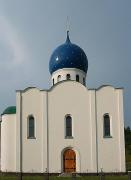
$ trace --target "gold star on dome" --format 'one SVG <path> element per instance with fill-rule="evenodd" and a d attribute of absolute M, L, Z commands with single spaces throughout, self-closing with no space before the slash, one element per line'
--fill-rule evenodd
<path fill-rule="evenodd" d="M 56 61 L 60 60 L 58 59 L 60 58 L 56 57 Z"/>

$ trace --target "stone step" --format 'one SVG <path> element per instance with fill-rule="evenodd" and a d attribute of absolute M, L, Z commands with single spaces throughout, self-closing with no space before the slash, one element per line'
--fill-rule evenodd
<path fill-rule="evenodd" d="M 72 177 L 72 173 L 62 173 L 58 176 L 63 177 Z M 77 175 L 76 173 L 76 177 L 79 177 L 78 173 Z"/>

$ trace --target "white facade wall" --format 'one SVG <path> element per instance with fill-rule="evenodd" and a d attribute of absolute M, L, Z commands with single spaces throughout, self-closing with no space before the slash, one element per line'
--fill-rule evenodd
<path fill-rule="evenodd" d="M 46 137 L 47 131 L 47 125 L 46 127 L 47 121 L 47 108 L 46 92 L 42 92 L 36 88 L 32 88 L 24 91 L 23 91 L 19 97 L 21 96 L 21 109 L 19 109 L 19 113 L 21 114 L 22 126 L 22 171 L 25 172 L 45 172 L 47 167 L 46 168 L 47 160 L 47 135 Z M 27 134 L 27 122 L 29 115 L 33 115 L 35 119 L 35 139 L 28 139 Z M 21 119 L 17 119 L 18 122 Z M 17 156 L 21 156 L 18 153 Z M 17 100 L 20 102 L 19 99 Z"/>
<path fill-rule="evenodd" d="M 28 88 L 22 91 L 17 91 L 16 96 L 17 115 L 3 115 L 2 119 L 1 130 L 2 135 L 1 138 L 1 157 L 2 171 L 22 172 L 37 172 L 42 173 L 47 170 L 51 173 L 59 173 L 63 171 L 63 154 L 65 149 L 72 148 L 76 154 L 76 171 L 85 173 L 101 171 L 108 172 L 125 172 L 125 157 L 124 134 L 123 105 L 123 93 L 122 89 L 116 89 L 110 86 L 102 87 L 97 90 L 89 90 L 80 83 L 73 81 L 64 81 L 55 85 L 48 91 L 40 90 L 36 88 Z M 105 113 L 109 113 L 111 120 L 111 132 L 112 138 L 103 138 L 103 116 Z M 36 139 L 27 139 L 27 120 L 29 115 L 33 115 L 35 119 L 35 131 Z M 73 139 L 65 139 L 65 117 L 67 114 L 71 115 L 73 124 Z"/>
<path fill-rule="evenodd" d="M 62 83 L 57 86 L 53 87 L 48 96 L 48 106 L 49 108 L 48 113 L 49 113 L 48 117 L 49 123 L 48 127 L 49 131 L 49 172 L 63 172 L 62 165 L 63 167 L 62 158 L 63 160 L 62 154 L 63 150 L 71 147 L 76 153 L 76 172 L 96 172 L 96 136 L 95 131 L 96 133 L 95 124 L 95 102 L 94 95 L 95 95 L 94 91 L 89 91 L 81 84 L 74 81 L 67 81 Z M 68 113 L 71 115 L 73 123 L 73 139 L 65 139 L 65 124 L 64 126 L 65 117 Z"/>
<path fill-rule="evenodd" d="M 53 78 L 54 80 L 54 84 L 55 84 L 61 81 L 67 80 L 66 76 L 68 75 L 66 74 L 70 74 L 71 81 L 72 80 L 76 81 L 76 75 L 79 75 L 79 81 L 80 83 L 85 85 L 83 80 L 84 78 L 86 83 L 86 73 L 83 71 L 79 69 L 75 68 L 62 68 L 64 69 L 60 69 L 54 72 L 51 77 L 51 83 L 53 86 Z M 59 80 L 58 76 L 62 76 L 61 77 Z"/>
<path fill-rule="evenodd" d="M 1 162 L 1 171 L 6 172 L 16 172 L 16 140 L 15 142 L 16 134 L 16 115 L 14 114 L 10 115 L 4 115 L 2 116 L 1 131 Z"/>
<path fill-rule="evenodd" d="M 21 92 L 16 92 L 16 110 L 17 108 L 16 113 L 17 111 L 16 116 L 16 137 L 15 141 L 16 139 L 16 145 L 17 143 L 16 148 L 16 172 L 21 172 L 21 166 L 20 164 L 21 160 L 21 156 L 20 158 L 21 151 L 20 147 L 21 143 L 20 139 L 21 139 L 20 131 L 21 123 L 21 109 L 20 111 L 21 107 L 21 102 L 22 104 L 21 97 Z"/>
<path fill-rule="evenodd" d="M 102 171 L 107 172 L 125 172 L 125 155 L 124 134 L 124 130 L 123 109 L 123 99 L 122 89 L 114 89 L 114 88 L 110 86 L 100 88 L 97 92 L 96 90 L 96 97 L 97 117 L 97 134 L 98 140 L 97 138 L 98 150 L 98 167 L 99 173 L 102 169 Z M 108 113 L 110 117 L 111 133 L 111 137 L 107 138 L 103 138 L 103 115 L 105 114 Z"/>

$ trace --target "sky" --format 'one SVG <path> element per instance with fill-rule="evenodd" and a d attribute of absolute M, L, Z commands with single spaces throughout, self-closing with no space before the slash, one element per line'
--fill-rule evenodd
<path fill-rule="evenodd" d="M 89 65 L 87 75 L 87 88 L 96 88 L 107 84 L 116 87 L 124 87 L 124 112 L 125 126 L 131 126 L 131 48 L 131 0 L 0 0 L 0 85 L 0 113 L 2 113 L 5 108 L 16 104 L 16 99 L 15 95 L 16 90 L 24 89 L 27 87 L 34 86 L 43 89 L 49 89 L 51 86 L 50 80 L 49 65 L 50 56 L 56 47 L 65 42 L 67 27 L 67 15 L 69 18 L 69 22 L 70 38 L 72 42 L 80 46 L 85 52 L 88 58 Z"/>

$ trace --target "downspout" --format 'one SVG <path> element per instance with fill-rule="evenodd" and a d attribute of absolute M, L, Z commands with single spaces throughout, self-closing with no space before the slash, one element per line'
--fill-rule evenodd
<path fill-rule="evenodd" d="M 47 173 L 49 173 L 49 130 L 48 117 L 48 90 L 47 93 L 47 102 L 46 100 L 47 108 Z"/>
<path fill-rule="evenodd" d="M 97 127 L 98 129 L 97 120 L 97 102 L 96 89 L 95 91 L 95 113 L 96 127 L 96 161 L 97 173 L 98 175 L 98 130 Z"/>
<path fill-rule="evenodd" d="M 1 127 L 2 119 L 2 115 L 0 115 L 0 173 L 1 171 Z"/>
<path fill-rule="evenodd" d="M 22 148 L 22 94 L 20 91 L 20 180 L 22 180 L 22 155 L 23 157 Z"/>

